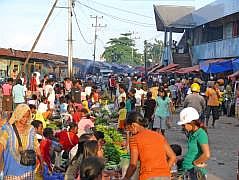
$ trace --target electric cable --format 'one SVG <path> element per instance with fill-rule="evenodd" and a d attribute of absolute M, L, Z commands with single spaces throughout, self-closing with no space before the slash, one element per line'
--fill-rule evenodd
<path fill-rule="evenodd" d="M 151 19 L 153 19 L 153 17 L 144 15 L 139 13 L 127 10 L 115 7 L 101 3 L 97 2 L 93 0 L 90 1 L 92 1 L 96 4 L 106 7 L 116 10 L 124 12 L 131 14 L 132 14 L 143 17 Z"/>
<path fill-rule="evenodd" d="M 96 9 L 82 3 L 78 1 L 75 1 L 80 4 L 81 4 L 81 5 L 86 7 L 99 13 L 104 14 L 104 15 L 112 18 L 113 19 L 123 22 L 136 25 L 139 26 L 148 27 L 152 27 L 156 26 L 154 24 L 144 23 L 137 21 L 130 20 L 126 19 L 111 15 L 102 11 Z"/>
<path fill-rule="evenodd" d="M 75 11 L 73 7 L 73 12 L 77 26 L 81 36 L 83 38 L 84 42 L 91 45 L 92 44 L 94 43 L 87 41 L 82 32 L 80 28 L 80 27 Z"/>

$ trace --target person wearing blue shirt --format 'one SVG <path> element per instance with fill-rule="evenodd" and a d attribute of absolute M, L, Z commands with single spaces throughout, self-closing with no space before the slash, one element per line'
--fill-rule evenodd
<path fill-rule="evenodd" d="M 17 79 L 16 83 L 17 84 L 13 86 L 12 93 L 14 105 L 14 110 L 15 108 L 18 104 L 26 103 L 25 102 L 25 88 L 22 84 L 22 83 L 21 79 Z"/>

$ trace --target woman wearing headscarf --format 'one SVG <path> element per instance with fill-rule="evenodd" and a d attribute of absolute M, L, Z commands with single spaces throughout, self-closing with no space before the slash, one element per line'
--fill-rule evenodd
<path fill-rule="evenodd" d="M 25 104 L 21 104 L 17 106 L 10 119 L 2 128 L 0 132 L 0 162 L 3 162 L 3 169 L 4 179 L 9 180 L 34 180 L 34 171 L 35 167 L 34 163 L 28 164 L 24 164 L 21 160 L 21 156 L 20 152 L 27 150 L 33 150 L 40 155 L 39 150 L 39 145 L 36 136 L 34 127 L 30 125 L 31 113 L 29 106 Z M 22 144 L 20 147 L 16 131 L 16 129 L 18 133 Z M 36 157 L 32 156 L 34 160 L 34 158 Z M 3 161 L 4 158 L 4 163 Z"/>

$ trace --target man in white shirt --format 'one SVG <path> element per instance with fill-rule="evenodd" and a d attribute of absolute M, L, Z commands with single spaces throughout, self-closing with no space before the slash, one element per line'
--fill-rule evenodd
<path fill-rule="evenodd" d="M 144 97 L 146 93 L 141 87 L 141 84 L 137 84 L 137 86 L 135 90 L 136 91 L 135 95 L 136 101 L 135 108 L 136 106 L 136 111 L 141 112 L 141 108 L 143 104 Z"/>
<path fill-rule="evenodd" d="M 44 89 L 45 97 L 47 97 L 48 100 L 50 104 L 50 109 L 54 109 L 55 97 L 55 92 L 53 86 L 53 81 L 50 79 L 48 79 L 46 83 L 46 85 Z"/>

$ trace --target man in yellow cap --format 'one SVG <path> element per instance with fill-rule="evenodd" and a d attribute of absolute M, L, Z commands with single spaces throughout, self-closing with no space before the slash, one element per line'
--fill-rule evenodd
<path fill-rule="evenodd" d="M 185 100 L 184 101 L 184 108 L 189 107 L 191 107 L 195 108 L 198 112 L 200 116 L 200 119 L 203 123 L 204 121 L 204 114 L 203 114 L 206 107 L 206 103 L 204 97 L 199 94 L 200 92 L 200 85 L 197 83 L 193 83 L 191 86 L 191 91 L 192 93 L 186 96 Z"/>

